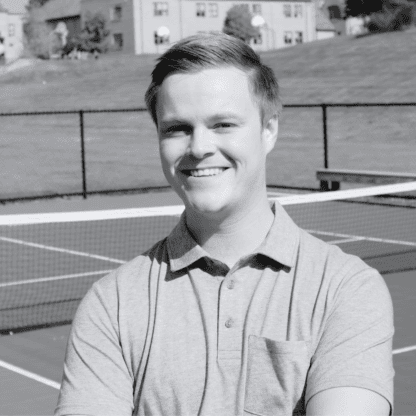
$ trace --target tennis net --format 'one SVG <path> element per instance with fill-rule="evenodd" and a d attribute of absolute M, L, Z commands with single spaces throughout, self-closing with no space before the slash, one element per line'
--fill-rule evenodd
<path fill-rule="evenodd" d="M 114 210 L 36 214 L 0 215 L 0 334 L 70 323 L 81 299 L 94 282 L 122 264 L 135 257 L 169 234 L 178 221 L 184 207 L 179 206 Z M 352 190 L 287 196 L 276 198 L 298 225 L 320 239 L 339 246 L 346 252 L 357 255 L 384 275 L 403 271 L 416 270 L 416 182 L 383 186 Z"/>

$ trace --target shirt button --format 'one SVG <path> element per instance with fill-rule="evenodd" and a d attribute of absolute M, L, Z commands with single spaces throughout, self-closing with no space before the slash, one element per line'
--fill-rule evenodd
<path fill-rule="evenodd" d="M 234 280 L 230 280 L 227 284 L 227 288 L 231 290 L 235 287 L 235 282 Z"/>
<path fill-rule="evenodd" d="M 231 328 L 234 324 L 233 320 L 231 318 L 229 319 L 225 322 L 225 326 L 228 328 Z"/>

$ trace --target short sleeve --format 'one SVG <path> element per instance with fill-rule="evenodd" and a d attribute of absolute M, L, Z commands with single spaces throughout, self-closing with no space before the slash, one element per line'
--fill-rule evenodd
<path fill-rule="evenodd" d="M 385 282 L 382 277 L 376 270 L 369 268 L 344 278 L 331 299 L 327 301 L 331 303 L 330 313 L 312 359 L 311 366 L 308 374 L 305 401 L 307 403 L 311 397 L 321 391 L 337 387 L 357 387 L 371 390 L 385 397 L 389 402 L 393 412 L 393 383 L 394 373 L 392 357 L 392 341 L 394 332 L 392 300 Z"/>
<path fill-rule="evenodd" d="M 74 318 L 68 342 L 64 366 L 63 379 L 55 415 L 85 414 L 92 415 L 131 415 L 133 411 L 133 382 L 122 353 L 119 337 L 117 320 L 118 306 L 116 285 L 115 280 L 111 274 L 94 284 L 82 301 Z"/>

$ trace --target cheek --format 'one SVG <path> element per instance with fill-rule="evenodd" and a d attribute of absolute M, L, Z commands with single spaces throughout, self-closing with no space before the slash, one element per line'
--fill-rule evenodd
<path fill-rule="evenodd" d="M 159 143 L 159 151 L 162 163 L 162 164 L 171 166 L 172 165 L 176 165 L 184 155 L 186 151 L 186 148 L 181 141 L 170 140 L 166 140 Z"/>

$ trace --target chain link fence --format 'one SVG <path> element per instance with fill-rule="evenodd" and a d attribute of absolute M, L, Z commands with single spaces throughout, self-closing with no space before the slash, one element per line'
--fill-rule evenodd
<path fill-rule="evenodd" d="M 168 188 L 160 164 L 156 130 L 144 107 L 112 110 L 85 110 L 18 113 L 0 113 L 1 128 L 0 133 L 0 202 L 81 195 L 85 198 L 94 193 L 137 192 Z M 319 190 L 319 184 L 315 175 L 317 169 L 324 167 L 397 172 L 416 172 L 416 103 L 332 104 L 285 105 L 280 122 L 278 140 L 267 161 L 267 180 L 271 187 Z"/>

